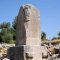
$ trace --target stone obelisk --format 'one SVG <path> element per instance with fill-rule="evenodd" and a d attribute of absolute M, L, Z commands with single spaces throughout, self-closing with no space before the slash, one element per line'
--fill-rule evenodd
<path fill-rule="evenodd" d="M 16 46 L 15 47 L 11 47 L 9 50 L 13 52 L 15 53 L 13 53 L 9 52 L 10 56 L 8 57 L 12 57 L 12 60 L 14 56 L 14 60 L 42 60 L 42 56 L 41 47 L 41 36 L 40 32 L 41 34 L 40 29 L 40 23 L 39 25 L 40 21 L 40 17 L 39 12 L 35 7 L 30 4 L 26 4 L 26 5 L 21 6 L 19 13 L 17 17 L 17 21 L 16 30 Z M 20 53 L 19 54 L 19 52 L 20 52 Z M 17 57 L 18 57 L 18 58 L 17 59 Z"/>

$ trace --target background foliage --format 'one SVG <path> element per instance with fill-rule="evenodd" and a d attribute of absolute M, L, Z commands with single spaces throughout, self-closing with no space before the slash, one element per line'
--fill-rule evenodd
<path fill-rule="evenodd" d="M 16 25 L 17 21 L 16 23 L 17 19 L 17 16 L 16 16 L 12 24 L 12 27 L 10 23 L 11 22 L 4 22 L 0 24 L 0 43 L 15 43 L 16 37 Z M 48 40 L 45 32 L 41 32 L 41 40 L 43 41 Z M 54 37 L 50 40 L 59 39 L 60 39 L 60 32 L 57 33 L 58 37 Z"/>

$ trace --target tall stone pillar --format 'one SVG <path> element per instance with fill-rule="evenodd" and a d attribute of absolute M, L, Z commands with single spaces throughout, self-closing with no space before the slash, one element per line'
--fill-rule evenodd
<path fill-rule="evenodd" d="M 31 4 L 23 5 L 23 6 L 21 6 L 18 16 L 17 16 L 17 26 L 16 26 L 16 46 L 9 49 L 11 51 L 13 50 L 14 53 L 12 54 L 9 51 L 8 54 L 10 54 L 9 58 L 10 57 L 14 55 L 16 55 L 14 56 L 15 57 L 14 60 L 42 60 L 42 52 L 41 52 L 41 32 L 40 32 L 40 24 L 39 23 L 41 22 L 39 20 L 40 20 L 40 16 L 38 10 L 34 6 L 30 5 Z M 16 56 L 18 56 L 18 58 Z M 19 52 L 21 52 L 19 53 Z M 19 59 L 18 59 L 19 58 Z"/>

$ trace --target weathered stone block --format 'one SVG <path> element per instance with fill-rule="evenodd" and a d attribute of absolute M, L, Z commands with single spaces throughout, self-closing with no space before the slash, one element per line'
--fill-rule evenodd
<path fill-rule="evenodd" d="M 30 46 L 24 45 L 26 46 L 21 46 L 13 47 L 9 48 L 8 52 L 7 55 L 8 53 L 8 58 L 11 60 L 41 60 L 41 54 L 40 49 L 42 49 L 38 46 Z"/>
<path fill-rule="evenodd" d="M 8 50 L 7 55 L 10 60 L 25 60 L 24 57 L 24 46 L 20 46 L 16 47 L 10 47 Z"/>

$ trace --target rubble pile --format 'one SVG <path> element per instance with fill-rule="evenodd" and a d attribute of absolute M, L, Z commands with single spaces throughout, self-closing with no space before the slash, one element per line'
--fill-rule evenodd
<path fill-rule="evenodd" d="M 15 44 L 0 44 L 0 59 L 3 60 L 8 60 L 7 57 L 7 51 L 9 47 L 15 46 Z"/>

